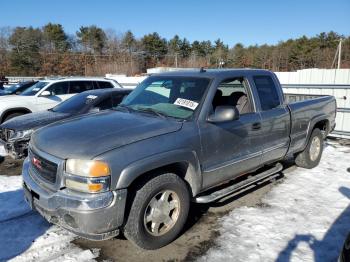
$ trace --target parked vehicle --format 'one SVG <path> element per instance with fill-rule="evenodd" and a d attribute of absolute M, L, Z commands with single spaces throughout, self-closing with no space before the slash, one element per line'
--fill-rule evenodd
<path fill-rule="evenodd" d="M 20 94 L 28 88 L 37 83 L 39 81 L 25 81 L 23 82 L 22 82 L 12 85 L 9 87 L 2 90 L 0 90 L 0 96 L 14 95 L 18 95 Z"/>
<path fill-rule="evenodd" d="M 6 96 L 0 97 L 0 124 L 14 117 L 25 114 L 49 109 L 61 102 L 69 98 L 75 94 L 89 90 L 107 88 L 122 88 L 116 81 L 102 78 L 62 78 L 60 79 L 54 79 L 42 80 L 33 85 L 17 96 Z"/>
<path fill-rule="evenodd" d="M 131 89 L 109 88 L 111 89 L 103 89 L 87 91 L 76 95 L 48 110 L 24 115 L 13 118 L 0 125 L 0 145 L 3 144 L 6 152 L 15 159 L 21 159 L 26 157 L 28 153 L 28 145 L 32 132 L 39 128 L 55 122 L 85 114 L 113 108 L 119 105 L 123 98 L 131 92 Z"/>
<path fill-rule="evenodd" d="M 4 89 L 4 85 L 7 85 L 8 84 L 8 80 L 5 76 L 1 75 L 0 76 L 0 90 L 3 90 Z"/>
<path fill-rule="evenodd" d="M 26 198 L 29 205 L 39 211 L 47 220 L 79 235 L 90 239 L 99 240 L 111 238 L 122 232 L 131 242 L 144 249 L 157 249 L 173 241 L 182 230 L 187 218 L 191 200 L 200 203 L 212 202 L 277 176 L 282 167 L 281 161 L 291 156 L 295 157 L 296 165 L 309 169 L 317 166 L 321 159 L 324 138 L 335 127 L 336 99 L 330 96 L 288 104 L 284 102 L 283 92 L 276 76 L 269 71 L 244 69 L 239 70 L 207 70 L 171 72 L 150 76 L 128 95 L 115 111 L 107 111 L 50 125 L 35 132 L 30 143 L 29 157 L 25 160 L 22 173 Z"/>
<path fill-rule="evenodd" d="M 346 262 L 350 261 L 350 232 L 347 236 L 346 240 L 344 242 L 343 247 L 339 256 L 338 261 L 339 262 Z"/>

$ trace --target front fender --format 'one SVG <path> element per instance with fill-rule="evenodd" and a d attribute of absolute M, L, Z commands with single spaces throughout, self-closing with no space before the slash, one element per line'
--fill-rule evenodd
<path fill-rule="evenodd" d="M 199 163 L 196 152 L 183 149 L 179 149 L 170 151 L 150 156 L 137 161 L 132 163 L 123 169 L 117 181 L 116 185 L 116 189 L 126 188 L 131 185 L 131 183 L 141 176 L 147 172 L 172 164 L 179 163 L 187 163 L 188 165 L 184 179 L 188 182 L 191 187 L 193 196 L 199 193 L 202 185 L 202 177 Z"/>

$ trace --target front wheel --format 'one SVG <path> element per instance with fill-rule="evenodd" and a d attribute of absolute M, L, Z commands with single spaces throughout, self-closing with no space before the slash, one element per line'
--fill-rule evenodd
<path fill-rule="evenodd" d="M 297 166 L 309 169 L 316 167 L 319 163 L 322 155 L 323 149 L 323 136 L 320 130 L 320 129 L 317 128 L 313 130 L 313 131 L 310 138 L 305 150 L 298 154 L 295 160 L 295 162 Z"/>
<path fill-rule="evenodd" d="M 186 222 L 190 205 L 190 197 L 188 188 L 186 184 L 177 174 L 167 173 L 155 177 L 144 183 L 140 187 L 137 191 L 133 201 L 124 231 L 125 236 L 132 242 L 143 249 L 158 249 L 170 243 L 176 238 L 183 228 Z"/>

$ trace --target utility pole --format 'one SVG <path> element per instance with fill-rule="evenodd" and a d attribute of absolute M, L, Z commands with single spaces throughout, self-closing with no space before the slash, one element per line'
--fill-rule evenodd
<path fill-rule="evenodd" d="M 175 67 L 178 68 L 178 53 L 175 53 Z"/>
<path fill-rule="evenodd" d="M 337 68 L 340 69 L 341 63 L 341 59 L 342 45 L 342 40 L 341 38 L 339 42 L 338 53 L 338 64 Z"/>

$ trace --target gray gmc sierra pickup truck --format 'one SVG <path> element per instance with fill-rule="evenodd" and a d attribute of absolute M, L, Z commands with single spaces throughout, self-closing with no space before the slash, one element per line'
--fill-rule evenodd
<path fill-rule="evenodd" d="M 49 221 L 86 238 L 97 240 L 107 239 L 122 233 L 136 245 L 145 249 L 157 249 L 173 241 L 181 232 L 188 216 L 191 201 L 199 203 L 212 202 L 277 176 L 282 167 L 281 161 L 294 156 L 298 167 L 313 168 L 319 163 L 322 153 L 324 139 L 335 127 L 336 103 L 334 97 L 328 96 L 287 104 L 277 77 L 271 71 L 246 69 L 226 70 L 201 70 L 195 71 L 165 73 L 151 76 L 145 80 L 115 109 L 52 124 L 33 133 L 29 148 L 29 155 L 23 166 L 23 186 L 27 202 Z"/>

